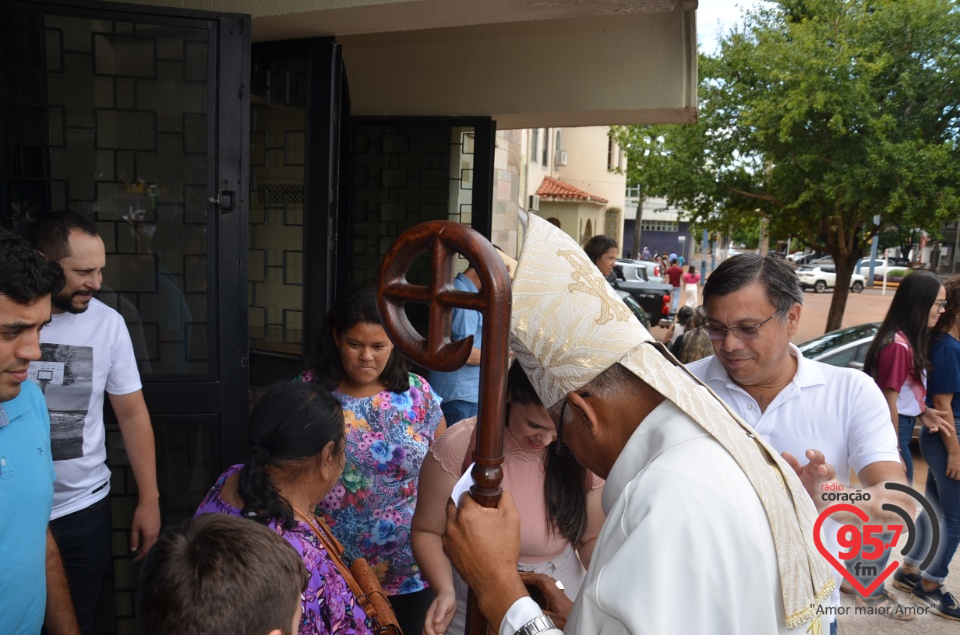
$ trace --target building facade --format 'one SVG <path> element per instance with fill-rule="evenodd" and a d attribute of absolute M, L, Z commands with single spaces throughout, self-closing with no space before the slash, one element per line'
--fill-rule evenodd
<path fill-rule="evenodd" d="M 225 14 L 220 0 L 144 0 L 127 4 L 71 0 L 9 1 L 0 5 L 5 86 L 0 132 L 8 147 L 0 155 L 0 225 L 20 230 L 50 211 L 70 208 L 94 222 L 106 245 L 111 303 L 144 333 L 143 389 L 156 431 L 161 510 L 167 523 L 188 517 L 222 468 L 246 457 L 243 431 L 252 388 L 294 376 L 308 364 L 325 313 L 335 297 L 350 287 L 374 282 L 381 257 L 397 235 L 423 220 L 453 219 L 514 250 L 518 239 L 516 216 L 549 175 L 608 202 L 588 201 L 573 223 L 579 238 L 619 226 L 608 208 L 624 209 L 602 166 L 596 176 L 575 175 L 557 164 L 557 131 L 569 162 L 579 161 L 575 140 L 584 126 L 695 121 L 696 111 L 696 2 L 669 0 L 594 1 L 570 3 L 326 0 L 236 1 Z M 108 428 L 117 551 L 110 583 L 113 601 L 100 632 L 133 633 L 137 571 L 124 548 L 136 492 L 115 423 Z M 546 171 L 530 174 L 530 130 L 539 126 L 548 156 Z"/>

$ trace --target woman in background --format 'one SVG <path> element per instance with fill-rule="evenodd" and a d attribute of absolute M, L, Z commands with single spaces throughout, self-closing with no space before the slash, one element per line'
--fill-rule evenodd
<path fill-rule="evenodd" d="M 696 271 L 695 266 L 690 265 L 687 272 L 681 277 L 682 283 L 682 290 L 683 304 L 691 308 L 696 308 L 699 304 L 699 288 L 700 276 Z"/>
<path fill-rule="evenodd" d="M 679 339 L 690 325 L 694 311 L 691 307 L 681 306 L 678 311 L 676 316 L 664 336 L 664 342 L 677 357 L 680 349 L 675 348 Z"/>
<path fill-rule="evenodd" d="M 674 353 L 681 363 L 688 364 L 715 354 L 711 341 L 701 326 L 706 319 L 706 311 L 702 306 L 698 306 L 694 311 L 689 327 L 677 343 L 677 349 Z"/>
<path fill-rule="evenodd" d="M 312 382 L 331 392 L 341 404 L 346 424 L 346 466 L 341 479 L 318 507 L 345 548 L 345 562 L 365 557 L 380 580 L 405 634 L 412 635 L 422 632 L 424 616 L 433 598 L 415 560 L 410 540 L 410 528 L 417 500 L 417 485 L 421 464 L 429 449 L 445 428 L 439 399 L 421 376 L 408 372 L 406 361 L 383 330 L 373 288 L 359 288 L 336 300 L 321 331 L 315 365 L 299 377 L 298 381 Z"/>
<path fill-rule="evenodd" d="M 918 271 L 906 276 L 900 284 L 865 358 L 863 371 L 875 378 L 887 401 L 893 426 L 897 433 L 901 457 L 905 467 L 908 482 L 912 484 L 913 464 L 910 445 L 917 418 L 926 408 L 926 377 L 929 366 L 928 348 L 929 334 L 945 308 L 945 290 L 939 279 L 934 274 Z"/>
<path fill-rule="evenodd" d="M 919 566 L 930 549 L 930 519 L 925 510 L 916 521 L 917 535 L 911 551 L 905 556 L 903 565 L 894 573 L 894 586 L 910 592 L 913 601 L 930 607 L 932 612 L 948 619 L 960 620 L 960 605 L 954 595 L 946 591 L 943 585 L 949 573 L 949 565 L 960 544 L 960 445 L 958 441 L 960 414 L 960 275 L 947 281 L 945 300 L 938 308 L 947 308 L 940 316 L 933 333 L 929 358 L 931 366 L 927 383 L 927 405 L 942 411 L 949 425 L 935 433 L 925 426 L 921 429 L 919 442 L 921 452 L 928 466 L 925 496 L 940 512 L 940 542 L 935 556 L 927 568 L 921 572 Z M 912 273 L 904 281 L 918 274 Z"/>
<path fill-rule="evenodd" d="M 585 470 L 571 455 L 555 452 L 557 429 L 520 365 L 514 362 L 508 373 L 507 423 L 503 439 L 504 464 L 502 488 L 514 495 L 521 517 L 521 552 L 519 569 L 546 574 L 560 581 L 571 600 L 575 599 L 585 574 L 604 516 L 600 504 L 603 481 Z M 446 504 L 457 481 L 470 466 L 475 445 L 476 418 L 459 423 L 437 441 L 424 462 L 420 482 L 420 499 L 413 523 L 413 541 L 415 554 L 436 595 L 423 629 L 426 635 L 462 635 L 465 625 L 467 589 L 444 554 L 441 541 L 446 519 Z"/>
<path fill-rule="evenodd" d="M 613 282 L 613 270 L 616 263 L 618 252 L 618 243 L 610 237 L 602 235 L 595 235 L 584 246 L 584 250 L 591 262 L 595 264 L 602 274 L 609 282 Z"/>

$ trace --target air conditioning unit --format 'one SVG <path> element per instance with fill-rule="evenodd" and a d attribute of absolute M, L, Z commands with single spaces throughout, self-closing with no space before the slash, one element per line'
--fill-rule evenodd
<path fill-rule="evenodd" d="M 556 165 L 563 166 L 567 165 L 568 156 L 567 151 L 563 150 L 558 150 L 556 160 Z"/>
<path fill-rule="evenodd" d="M 537 194 L 533 194 L 528 196 L 528 206 L 527 211 L 538 211 L 540 203 L 540 198 Z"/>

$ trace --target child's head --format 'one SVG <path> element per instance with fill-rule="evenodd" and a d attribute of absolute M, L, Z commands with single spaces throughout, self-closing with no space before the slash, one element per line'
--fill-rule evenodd
<path fill-rule="evenodd" d="M 301 596 L 309 576 L 299 556 L 290 544 L 268 528 L 251 520 L 219 514 L 205 514 L 165 532 L 148 554 L 141 573 L 139 600 L 140 632 L 145 635 L 230 633 L 240 635 L 292 635 L 297 632 L 301 613 Z"/>

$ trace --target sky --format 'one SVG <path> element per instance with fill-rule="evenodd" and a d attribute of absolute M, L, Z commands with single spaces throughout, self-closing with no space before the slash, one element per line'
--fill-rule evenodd
<path fill-rule="evenodd" d="M 739 20 L 744 10 L 760 4 L 762 0 L 699 0 L 699 5 L 697 11 L 697 25 L 698 39 L 701 51 L 708 54 L 716 53 L 719 37 L 726 32 Z"/>

